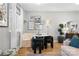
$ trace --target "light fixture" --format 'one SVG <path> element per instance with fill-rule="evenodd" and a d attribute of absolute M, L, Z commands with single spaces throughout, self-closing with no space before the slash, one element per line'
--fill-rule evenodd
<path fill-rule="evenodd" d="M 35 3 L 39 5 L 42 3 Z"/>
<path fill-rule="evenodd" d="M 33 3 L 37 5 L 43 4 L 41 3 Z"/>
<path fill-rule="evenodd" d="M 49 31 L 50 21 L 48 20 L 46 20 L 46 25 L 47 31 L 47 35 L 49 35 Z"/>
<path fill-rule="evenodd" d="M 48 19 L 46 22 L 46 26 L 49 26 L 50 22 Z"/>

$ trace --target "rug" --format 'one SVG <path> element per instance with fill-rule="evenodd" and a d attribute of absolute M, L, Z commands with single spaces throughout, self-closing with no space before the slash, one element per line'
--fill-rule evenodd
<path fill-rule="evenodd" d="M 37 52 L 35 55 L 33 52 L 34 51 L 28 52 L 27 56 L 61 56 L 60 53 L 55 53 L 53 50 L 53 52 L 50 50 L 49 50 L 46 52 L 43 51 L 40 55 L 38 51 Z"/>
<path fill-rule="evenodd" d="M 46 56 L 43 54 L 29 54 L 26 56 Z"/>
<path fill-rule="evenodd" d="M 59 54 L 29 54 L 26 56 L 62 56 Z"/>

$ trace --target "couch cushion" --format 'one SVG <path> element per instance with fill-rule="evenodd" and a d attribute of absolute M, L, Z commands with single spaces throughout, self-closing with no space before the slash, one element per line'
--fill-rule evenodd
<path fill-rule="evenodd" d="M 66 39 L 63 43 L 63 45 L 69 46 L 70 42 L 70 39 Z"/>
<path fill-rule="evenodd" d="M 79 38 L 77 36 L 73 36 L 70 43 L 70 46 L 77 48 L 79 48 Z"/>
<path fill-rule="evenodd" d="M 63 51 L 66 55 L 71 56 L 79 56 L 79 49 L 77 48 L 76 48 L 69 46 L 61 46 L 61 51 Z"/>

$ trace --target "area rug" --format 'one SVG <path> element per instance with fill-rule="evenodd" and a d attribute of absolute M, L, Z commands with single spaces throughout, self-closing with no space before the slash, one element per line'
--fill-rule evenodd
<path fill-rule="evenodd" d="M 29 54 L 26 56 L 62 56 L 59 54 Z"/>
<path fill-rule="evenodd" d="M 34 54 L 32 50 L 29 49 L 29 52 L 25 55 L 30 56 L 60 56 L 60 53 L 58 51 L 56 54 L 56 51 L 52 51 L 51 49 L 43 50 L 41 54 L 40 55 L 38 50 L 36 54 Z"/>
<path fill-rule="evenodd" d="M 40 55 L 39 53 L 34 54 L 33 52 L 30 52 L 26 55 L 29 56 L 61 56 L 60 53 L 57 53 L 49 51 L 45 53 L 43 51 Z M 38 52 L 38 51 L 37 50 L 37 52 Z"/>
<path fill-rule="evenodd" d="M 26 56 L 46 56 L 43 54 L 29 54 Z"/>

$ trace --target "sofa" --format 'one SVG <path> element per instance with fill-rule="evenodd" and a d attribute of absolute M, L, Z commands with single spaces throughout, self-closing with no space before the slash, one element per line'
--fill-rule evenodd
<path fill-rule="evenodd" d="M 71 39 L 66 39 L 61 46 L 61 56 L 79 56 L 79 48 L 77 48 L 69 46 L 70 40 Z"/>

